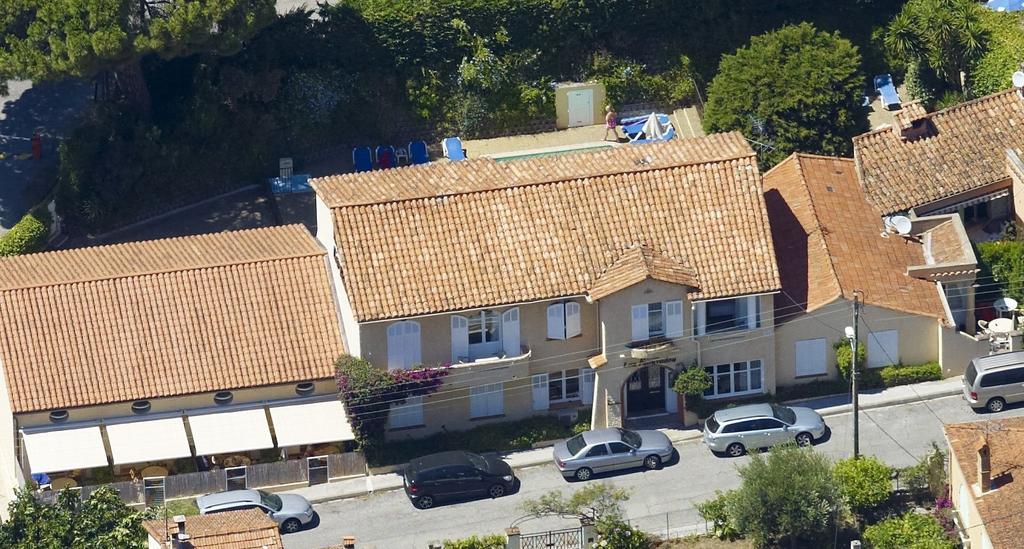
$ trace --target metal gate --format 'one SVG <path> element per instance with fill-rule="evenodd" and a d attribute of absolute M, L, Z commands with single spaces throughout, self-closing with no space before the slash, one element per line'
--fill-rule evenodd
<path fill-rule="evenodd" d="M 520 537 L 520 545 L 521 549 L 581 549 L 583 546 L 583 539 L 582 528 L 573 528 L 571 529 L 558 530 L 532 534 L 525 534 Z"/>

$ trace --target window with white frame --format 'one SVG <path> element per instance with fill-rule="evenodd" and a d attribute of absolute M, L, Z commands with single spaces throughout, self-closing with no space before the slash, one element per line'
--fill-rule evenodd
<path fill-rule="evenodd" d="M 801 340 L 795 342 L 795 377 L 819 375 L 827 373 L 827 342 L 825 338 L 816 338 L 818 339 Z"/>
<path fill-rule="evenodd" d="M 387 357 L 389 369 L 404 369 L 421 364 L 420 324 L 415 321 L 400 321 L 387 326 Z"/>
<path fill-rule="evenodd" d="M 580 399 L 580 384 L 579 369 L 572 369 L 556 372 L 552 372 L 548 374 L 548 388 L 549 402 L 563 402 Z"/>
<path fill-rule="evenodd" d="M 899 363 L 898 335 L 898 331 L 894 330 L 885 330 L 887 331 L 870 332 L 868 333 L 866 349 L 867 353 L 867 366 L 870 368 L 877 368 Z"/>
<path fill-rule="evenodd" d="M 568 301 L 551 304 L 547 307 L 547 339 L 568 339 L 577 336 L 581 334 L 580 310 L 580 303 L 573 301 Z"/>
<path fill-rule="evenodd" d="M 389 428 L 394 429 L 413 427 L 424 425 L 423 412 L 423 396 L 406 397 L 404 404 L 391 404 L 388 418 Z"/>
<path fill-rule="evenodd" d="M 759 327 L 760 305 L 757 295 L 742 297 L 701 302 L 697 303 L 698 314 L 697 329 L 698 335 L 709 333 L 717 333 L 737 330 L 754 329 Z"/>
<path fill-rule="evenodd" d="M 746 361 L 722 364 L 705 367 L 705 371 L 709 373 L 712 383 L 711 387 L 704 392 L 704 396 L 709 398 L 759 393 L 763 392 L 763 369 L 761 360 Z"/>
<path fill-rule="evenodd" d="M 661 337 L 679 337 L 683 335 L 682 300 L 673 300 L 632 306 L 631 316 L 632 322 L 632 341 L 644 341 Z"/>
<path fill-rule="evenodd" d="M 503 390 L 503 383 L 498 383 L 475 386 L 470 389 L 470 418 L 477 418 L 497 416 L 503 415 L 503 403 L 504 399 Z"/>
<path fill-rule="evenodd" d="M 478 313 L 468 316 L 468 340 L 470 345 L 496 343 L 500 342 L 500 315 L 494 311 L 484 310 Z"/>

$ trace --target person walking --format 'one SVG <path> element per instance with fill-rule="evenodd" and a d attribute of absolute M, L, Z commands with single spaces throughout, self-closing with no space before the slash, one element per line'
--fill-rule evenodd
<path fill-rule="evenodd" d="M 606 126 L 606 131 L 604 136 L 604 140 L 608 140 L 608 135 L 610 131 L 614 137 L 614 141 L 619 142 L 619 135 L 617 129 L 617 114 L 611 105 L 606 105 L 606 112 L 605 120 Z"/>

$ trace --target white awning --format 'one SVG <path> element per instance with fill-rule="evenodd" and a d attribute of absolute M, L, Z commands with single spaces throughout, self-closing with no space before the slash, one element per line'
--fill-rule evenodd
<path fill-rule="evenodd" d="M 966 200 L 950 206 L 933 211 L 928 212 L 926 215 L 939 215 L 954 212 L 962 208 L 995 200 L 1002 198 L 1008 197 L 1010 193 L 1009 189 L 1004 189 L 990 194 L 981 196 Z"/>
<path fill-rule="evenodd" d="M 175 459 L 192 456 L 184 426 L 183 419 L 178 416 L 160 419 L 153 419 L 114 423 L 107 423 L 106 429 L 114 464 L 143 463 L 141 462 Z"/>
<path fill-rule="evenodd" d="M 278 444 L 280 447 L 353 440 L 354 435 L 343 406 L 338 399 L 323 401 L 271 406 L 270 411 Z"/>
<path fill-rule="evenodd" d="M 42 430 L 22 430 L 23 438 L 32 473 L 46 473 L 108 466 L 108 462 L 99 425 L 86 427 Z"/>
<path fill-rule="evenodd" d="M 197 455 L 210 455 L 270 448 L 274 446 L 271 436 L 264 409 L 260 408 L 196 414 L 189 414 L 188 419 L 194 445 Z"/>

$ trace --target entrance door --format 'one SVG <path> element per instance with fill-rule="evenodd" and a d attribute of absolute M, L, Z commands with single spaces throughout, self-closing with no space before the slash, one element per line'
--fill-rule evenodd
<path fill-rule="evenodd" d="M 592 125 L 594 122 L 593 97 L 593 90 L 587 89 L 585 90 L 570 91 L 567 93 L 568 99 L 568 112 L 569 118 L 568 123 L 569 127 L 575 127 Z"/>
<path fill-rule="evenodd" d="M 663 373 L 661 368 L 657 366 L 649 366 L 640 368 L 630 376 L 627 382 L 627 416 L 642 415 L 646 413 L 665 411 L 665 389 L 663 381 Z"/>

